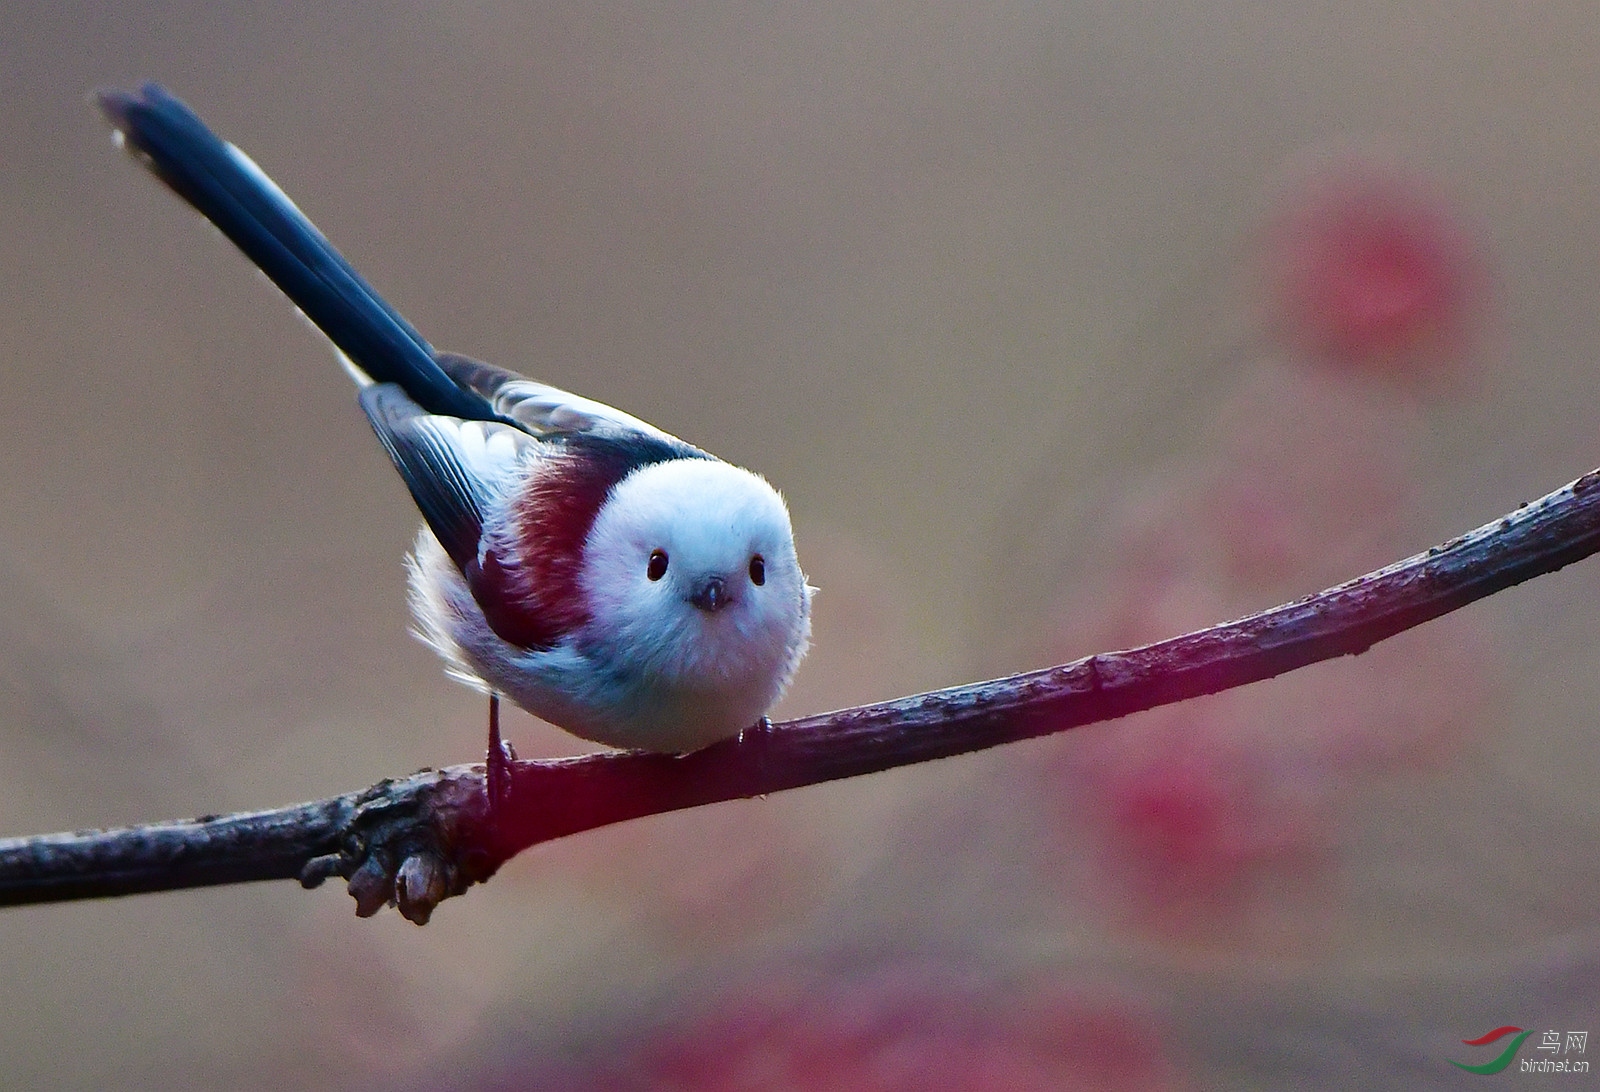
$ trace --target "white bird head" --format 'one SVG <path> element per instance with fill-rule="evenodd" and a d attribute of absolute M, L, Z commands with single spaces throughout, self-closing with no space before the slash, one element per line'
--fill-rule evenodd
<path fill-rule="evenodd" d="M 809 641 L 811 593 L 797 559 L 788 511 L 779 493 L 759 476 L 715 459 L 677 459 L 641 467 L 617 484 L 598 513 L 585 542 L 579 582 L 592 618 L 585 640 L 609 647 L 612 662 L 627 661 L 679 686 L 714 688 L 770 682 L 773 701 L 786 685 Z"/>

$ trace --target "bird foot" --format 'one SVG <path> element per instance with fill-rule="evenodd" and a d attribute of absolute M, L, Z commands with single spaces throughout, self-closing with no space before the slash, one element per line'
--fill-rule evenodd
<path fill-rule="evenodd" d="M 486 789 L 491 815 L 508 799 L 511 788 L 511 765 L 517 757 L 513 746 L 501 737 L 499 711 L 499 695 L 490 694 L 488 744 L 486 759 Z"/>

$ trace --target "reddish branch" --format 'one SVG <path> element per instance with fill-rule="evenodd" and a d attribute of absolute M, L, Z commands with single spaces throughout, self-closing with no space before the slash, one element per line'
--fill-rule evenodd
<path fill-rule="evenodd" d="M 1128 651 L 1101 653 L 1063 666 L 773 725 L 686 756 L 604 752 L 565 760 L 516 762 L 508 799 L 490 816 L 481 766 L 457 766 L 382 782 L 362 792 L 278 810 L 111 830 L 0 840 L 0 906 L 295 877 L 311 887 L 334 875 L 344 877 L 363 917 L 392 902 L 411 920 L 423 924 L 440 901 L 490 877 L 503 861 L 534 844 L 627 819 L 875 772 L 1055 732 L 1265 679 L 1313 662 L 1362 652 L 1373 643 L 1525 580 L 1563 567 L 1600 549 L 1600 470 L 1476 531 L 1327 591 L 1246 618 Z"/>

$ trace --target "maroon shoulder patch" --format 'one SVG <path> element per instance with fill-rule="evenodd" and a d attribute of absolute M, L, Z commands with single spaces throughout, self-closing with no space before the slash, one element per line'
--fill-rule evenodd
<path fill-rule="evenodd" d="M 531 649 L 551 648 L 590 619 L 579 585 L 585 541 L 597 515 L 613 487 L 638 465 L 621 451 L 566 449 L 540 464 L 540 472 L 529 480 L 511 502 L 510 541 L 488 546 L 466 573 L 469 587 L 493 630 L 508 643 Z"/>

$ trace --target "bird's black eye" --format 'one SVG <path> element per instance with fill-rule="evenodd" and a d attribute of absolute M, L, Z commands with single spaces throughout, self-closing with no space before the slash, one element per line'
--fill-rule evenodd
<path fill-rule="evenodd" d="M 669 559 L 665 551 L 657 549 L 652 551 L 649 557 L 647 567 L 647 578 L 652 581 L 659 581 L 667 572 Z"/>
<path fill-rule="evenodd" d="M 762 586 L 765 582 L 765 562 L 760 554 L 752 556 L 749 565 L 749 576 L 752 583 L 756 586 Z"/>

